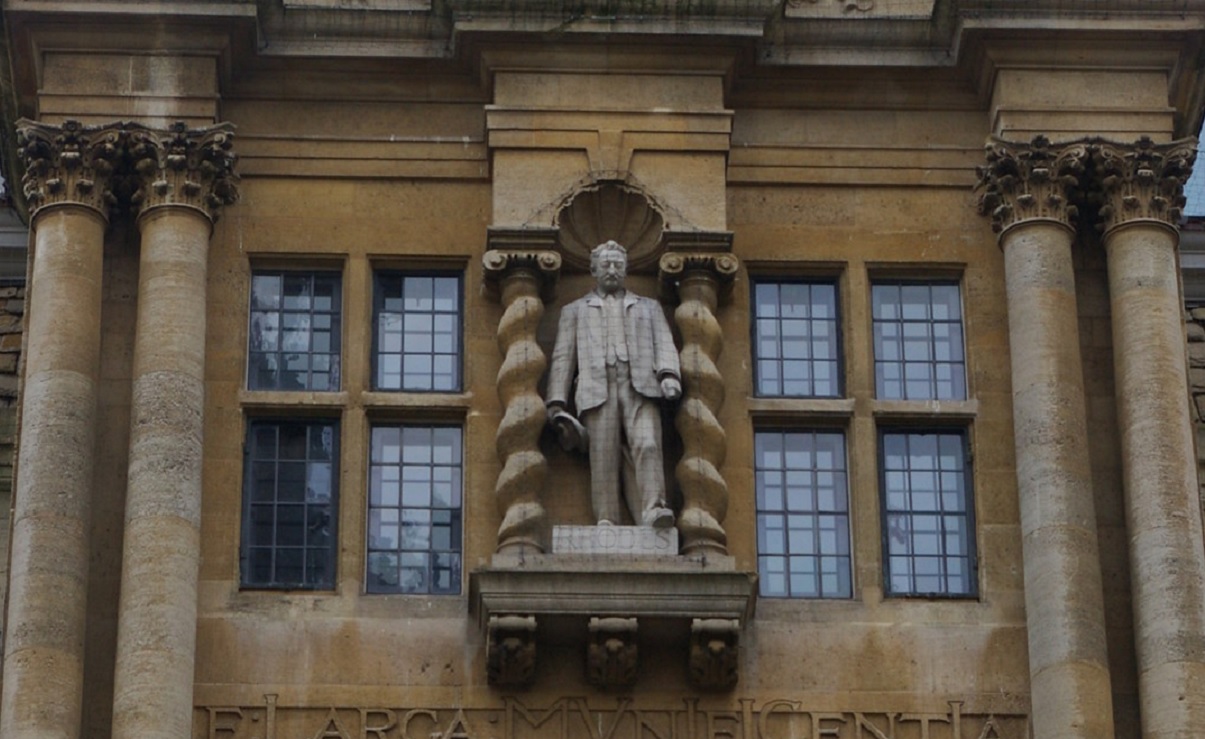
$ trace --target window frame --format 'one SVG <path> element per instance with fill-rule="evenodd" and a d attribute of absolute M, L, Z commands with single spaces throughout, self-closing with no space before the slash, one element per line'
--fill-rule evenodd
<path fill-rule="evenodd" d="M 878 495 L 881 541 L 881 578 L 884 597 L 896 599 L 959 600 L 978 600 L 981 592 L 979 576 L 978 538 L 971 429 L 967 426 L 941 424 L 932 426 L 890 425 L 878 425 L 876 430 Z M 888 434 L 905 435 L 959 435 L 963 462 L 962 473 L 966 503 L 963 513 L 967 535 L 967 580 L 971 588 L 965 593 L 943 592 L 897 591 L 892 588 L 891 554 L 888 518 L 886 451 L 885 438 Z M 945 536 L 944 526 L 940 536 Z M 948 555 L 941 554 L 943 560 Z M 938 516 L 945 515 L 937 511 Z"/>
<path fill-rule="evenodd" d="M 284 268 L 269 264 L 251 268 L 247 294 L 246 339 L 244 343 L 245 355 L 245 366 L 243 376 L 243 386 L 250 392 L 292 392 L 336 393 L 341 391 L 344 385 L 344 321 L 346 313 L 343 270 L 327 265 L 312 269 L 302 268 Z M 336 358 L 338 382 L 323 389 L 317 389 L 308 384 L 301 388 L 271 387 L 253 387 L 253 354 L 270 354 L 266 352 L 253 350 L 251 345 L 254 328 L 254 313 L 266 311 L 257 309 L 255 305 L 255 279 L 259 276 L 276 276 L 282 279 L 281 306 L 273 310 L 280 316 L 284 315 L 283 298 L 283 281 L 286 277 L 304 275 L 311 280 L 328 277 L 333 279 L 336 292 L 333 309 L 329 311 L 319 311 L 336 317 L 332 322 L 331 350 L 322 354 Z M 283 342 L 285 329 L 282 320 L 278 328 L 278 348 L 274 353 L 281 358 L 287 353 L 302 353 L 284 351 Z M 284 372 L 283 361 L 277 371 L 278 377 Z M 307 379 L 313 375 L 312 360 L 307 375 Z M 308 349 L 305 354 L 311 358 L 316 353 Z M 311 306 L 308 312 L 312 319 L 315 311 Z"/>
<path fill-rule="evenodd" d="M 806 400 L 810 399 L 827 400 L 846 398 L 846 371 L 844 329 L 842 302 L 841 277 L 837 275 L 824 275 L 776 278 L 765 276 L 751 276 L 749 294 L 749 315 L 750 347 L 753 389 L 753 397 L 759 399 L 769 399 L 773 398 Z M 836 366 L 835 393 L 830 395 L 806 394 L 763 393 L 761 387 L 761 366 L 762 358 L 759 353 L 758 321 L 764 318 L 758 314 L 757 290 L 760 285 L 806 285 L 810 287 L 817 285 L 831 286 L 834 294 L 834 313 L 833 320 L 836 345 L 834 362 Z M 814 376 L 810 382 L 814 390 L 815 382 Z M 814 359 L 808 358 L 808 363 L 815 363 Z M 782 304 L 780 299 L 778 304 L 780 309 Z M 814 319 L 808 318 L 809 324 Z M 783 359 L 779 358 L 780 367 Z M 785 379 L 780 377 L 780 383 Z"/>
<path fill-rule="evenodd" d="M 466 461 L 465 427 L 463 422 L 423 419 L 405 420 L 394 418 L 376 418 L 367 423 L 363 542 L 363 570 L 362 593 L 367 596 L 461 597 L 464 593 L 465 559 Z M 403 504 L 401 486 L 404 464 L 402 457 L 398 459 L 399 479 L 398 502 L 396 506 L 373 506 L 373 437 L 377 429 L 396 429 L 402 434 L 406 428 L 422 429 L 430 431 L 441 429 L 455 429 L 458 433 L 459 458 L 449 465 L 459 471 L 459 489 L 452 492 L 460 499 L 456 508 L 436 508 L 433 504 L 421 509 L 426 511 L 445 510 L 454 511 L 454 519 L 451 523 L 453 537 L 459 536 L 459 541 L 452 541 L 449 550 L 438 551 L 430 546 L 424 552 L 429 556 L 442 553 L 455 554 L 459 559 L 458 571 L 453 583 L 453 589 L 445 592 L 431 590 L 429 577 L 426 589 L 410 591 L 395 589 L 374 589 L 370 581 L 372 554 L 378 553 L 402 555 L 405 551 L 401 545 L 401 513 L 407 508 Z M 372 515 L 375 507 L 396 509 L 399 514 L 398 526 L 399 532 L 397 545 L 392 549 L 374 549 L 371 544 L 372 528 Z M 433 563 L 428 559 L 427 574 L 434 571 Z M 434 461 L 425 465 L 434 468 Z"/>
<path fill-rule="evenodd" d="M 284 591 L 329 592 L 336 590 L 338 582 L 340 487 L 342 453 L 341 444 L 341 425 L 339 417 L 313 416 L 292 417 L 274 416 L 246 418 L 244 441 L 244 462 L 240 530 L 239 575 L 239 591 Z M 253 500 L 250 489 L 255 475 L 254 433 L 257 428 L 271 426 L 276 428 L 277 440 L 277 455 L 273 461 L 279 463 L 279 439 L 280 427 L 286 424 L 300 425 L 307 429 L 307 451 L 304 463 L 309 464 L 308 448 L 310 428 L 328 426 L 332 429 L 331 484 L 329 507 L 329 542 L 327 546 L 329 562 L 329 578 L 327 582 L 308 584 L 304 582 L 296 583 L 279 581 L 255 582 L 250 579 L 252 547 L 261 548 L 252 543 L 252 518 Z M 275 521 L 275 509 L 280 505 L 275 495 L 273 503 Z M 274 542 L 271 547 L 274 551 L 279 547 Z M 308 507 L 310 503 L 303 501 L 302 505 Z M 303 556 L 307 547 L 303 544 Z"/>
<path fill-rule="evenodd" d="M 870 348 L 872 398 L 880 401 L 909 403 L 948 402 L 958 403 L 965 402 L 972 397 L 968 368 L 967 321 L 964 284 L 961 275 L 937 275 L 932 278 L 920 276 L 875 276 L 872 272 L 868 277 L 868 308 Z M 907 386 L 906 369 L 909 362 L 903 358 L 889 363 L 900 365 L 902 374 L 899 380 L 901 389 L 900 397 L 891 397 L 880 393 L 879 365 L 888 361 L 879 359 L 875 338 L 878 321 L 875 315 L 875 289 L 880 286 L 892 286 L 955 287 L 958 292 L 959 317 L 958 322 L 961 335 L 962 356 L 961 363 L 963 395 L 959 398 L 938 398 L 936 393 L 922 398 L 907 398 Z M 932 384 L 934 391 L 938 382 L 936 374 L 937 359 L 928 359 L 924 363 L 935 369 Z M 931 327 L 938 322 L 928 317 L 924 322 Z M 903 325 L 904 321 L 902 317 L 892 322 Z M 928 346 L 932 351 L 933 343 L 931 338 Z M 901 351 L 904 337 L 900 335 Z M 930 301 L 930 313 L 934 304 Z M 939 364 L 954 364 L 952 361 Z M 953 323 L 947 320 L 939 323 Z"/>
<path fill-rule="evenodd" d="M 466 362 L 465 339 L 465 280 L 463 271 L 432 269 L 418 269 L 412 270 L 390 267 L 373 267 L 371 276 L 372 292 L 370 335 L 369 381 L 366 389 L 371 392 L 391 393 L 438 394 L 459 394 L 465 392 L 465 366 Z M 454 387 L 449 389 L 414 389 L 405 387 L 404 352 L 400 355 L 403 359 L 400 387 L 394 388 L 382 387 L 379 382 L 380 354 L 380 317 L 384 310 L 384 301 L 382 277 L 398 277 L 403 280 L 408 277 L 446 278 L 455 279 L 457 289 L 456 312 L 457 345 L 454 364 L 457 380 Z M 427 315 L 444 315 L 433 311 Z M 428 356 L 444 356 L 430 352 Z"/>
<path fill-rule="evenodd" d="M 788 560 L 787 594 L 770 594 L 763 592 L 759 583 L 759 597 L 780 601 L 853 601 L 856 596 L 856 581 L 853 497 L 851 491 L 851 467 L 849 429 L 842 425 L 814 423 L 783 425 L 759 425 L 755 423 L 753 429 L 754 437 L 753 442 L 754 458 L 752 467 L 754 475 L 754 525 L 756 537 L 755 548 L 759 580 L 764 581 L 761 565 L 762 556 L 779 556 Z M 786 502 L 786 489 L 785 480 L 783 485 L 784 503 L 782 510 L 762 508 L 760 500 L 762 491 L 759 487 L 758 474 L 764 471 L 757 458 L 758 438 L 762 434 L 776 434 L 784 436 L 788 434 L 832 434 L 840 438 L 842 450 L 841 468 L 829 471 L 840 471 L 844 477 L 845 513 L 822 512 L 818 504 L 816 511 L 811 514 L 814 518 L 824 515 L 844 516 L 846 533 L 846 555 L 821 553 L 802 555 L 795 555 L 790 550 L 789 541 L 784 541 L 786 551 L 781 554 L 766 555 L 762 552 L 761 541 L 763 532 L 760 519 L 763 514 L 780 512 L 785 516 L 790 514 Z M 809 556 L 817 561 L 817 584 L 821 587 L 818 595 L 795 595 L 790 593 L 789 570 L 789 560 L 792 556 Z M 828 595 L 824 593 L 820 560 L 826 556 L 845 560 L 848 569 L 846 577 L 849 590 L 847 594 Z M 820 536 L 820 528 L 815 528 L 814 533 L 818 540 Z M 784 536 L 789 537 L 790 528 L 785 527 Z M 789 470 L 785 465 L 778 470 L 784 473 Z M 814 487 L 811 494 L 817 494 Z M 812 469 L 816 473 L 822 470 Z"/>

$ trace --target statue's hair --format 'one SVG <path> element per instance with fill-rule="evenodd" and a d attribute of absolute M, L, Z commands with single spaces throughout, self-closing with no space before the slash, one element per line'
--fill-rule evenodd
<path fill-rule="evenodd" d="M 607 252 L 618 252 L 623 255 L 626 263 L 627 257 L 627 251 L 624 246 L 613 240 L 609 240 L 593 248 L 590 254 L 590 270 L 592 274 L 596 271 L 598 261 L 602 253 Z"/>

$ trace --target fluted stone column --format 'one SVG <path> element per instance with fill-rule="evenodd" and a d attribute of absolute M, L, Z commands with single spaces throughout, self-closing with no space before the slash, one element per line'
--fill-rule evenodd
<path fill-rule="evenodd" d="M 676 523 L 682 538 L 682 554 L 706 553 L 727 554 L 726 533 L 723 527 L 729 500 L 727 485 L 719 470 L 727 453 L 726 433 L 716 416 L 725 398 L 725 382 L 716 365 L 723 343 L 722 331 L 715 315 L 721 294 L 731 284 L 740 263 L 730 254 L 696 254 L 669 252 L 662 257 L 659 264 L 662 282 L 676 290 L 679 304 L 674 313 L 675 324 L 681 337 L 680 360 L 684 393 L 674 421 L 683 445 L 683 455 L 676 468 L 676 478 L 683 496 L 683 507 Z"/>
<path fill-rule="evenodd" d="M 88 570 L 94 428 L 99 356 L 103 250 L 111 175 L 120 155 L 121 132 L 118 126 L 90 127 L 70 121 L 59 127 L 24 120 L 17 122 L 19 152 L 26 169 L 22 187 L 31 208 L 35 242 L 29 295 L 26 367 L 11 548 L 10 583 L 2 703 L 0 707 L 0 736 L 77 739 L 80 731 Z"/>
<path fill-rule="evenodd" d="M 1130 553 L 1143 737 L 1154 739 L 1199 737 L 1205 725 L 1205 561 L 1193 439 L 1187 399 L 1186 359 L 1176 250 L 1184 184 L 1190 173 L 1196 149 L 1195 139 L 1158 145 L 1146 138 L 1132 145 L 1101 143 L 1096 150 L 1096 168 L 1106 200 L 1101 212 L 1108 266 L 1114 345 L 1115 379 Z"/>
<path fill-rule="evenodd" d="M 981 213 L 991 216 L 1004 255 L 1010 342 L 1016 463 L 1021 519 L 1033 728 L 1036 737 L 1102 739 L 1113 737 L 1113 712 L 1081 360 L 1072 251 L 1076 210 L 1067 197 L 1079 185 L 1089 154 L 1084 142 L 1055 146 L 1040 136 L 1028 144 L 991 140 L 986 148 L 987 166 L 981 169 Z"/>
<path fill-rule="evenodd" d="M 561 264 L 561 256 L 553 251 L 490 250 L 485 253 L 483 262 L 486 281 L 500 300 L 504 310 L 497 331 L 499 348 L 504 358 L 497 377 L 497 389 L 504 413 L 496 435 L 496 451 L 502 466 L 495 488 L 496 501 L 502 520 L 498 533 L 497 552 L 516 552 L 525 549 L 542 552 L 547 525 L 547 515 L 541 500 L 549 466 L 537 443 L 546 418 L 544 402 L 536 387 L 547 366 L 547 359 L 536 340 L 536 332 L 545 309 L 544 297 L 555 283 Z"/>
<path fill-rule="evenodd" d="M 212 223 L 220 207 L 237 199 L 233 176 L 232 127 L 228 124 L 192 131 L 181 122 L 166 132 L 130 127 L 129 153 L 140 180 L 134 197 L 141 234 L 139 289 L 133 375 L 131 433 L 114 697 L 113 736 L 119 739 L 179 738 L 191 735 L 192 716 L 202 471 L 207 256 Z"/>

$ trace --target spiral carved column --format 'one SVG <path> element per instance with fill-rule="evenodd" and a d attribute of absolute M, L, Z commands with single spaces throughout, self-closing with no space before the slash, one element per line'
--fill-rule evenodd
<path fill-rule="evenodd" d="M 487 283 L 496 291 L 504 309 L 496 335 L 504 358 L 497 376 L 497 389 L 503 408 L 503 416 L 496 435 L 496 451 L 502 466 L 495 488 L 496 500 L 502 520 L 498 533 L 497 552 L 504 553 L 527 548 L 542 552 L 547 516 L 540 499 L 547 476 L 547 462 L 537 443 L 546 420 L 544 401 L 537 391 L 537 383 L 546 369 L 547 359 L 536 340 L 536 332 L 544 312 L 542 293 L 554 284 L 561 265 L 561 255 L 551 251 L 513 251 L 491 250 L 484 255 L 484 270 Z"/>
<path fill-rule="evenodd" d="M 683 495 L 683 507 L 678 519 L 682 554 L 709 553 L 727 554 L 726 534 L 722 524 L 728 509 L 728 488 L 719 470 L 724 461 L 727 449 L 726 433 L 716 416 L 725 398 L 724 380 L 715 363 L 722 349 L 722 331 L 715 314 L 723 288 L 729 287 L 738 268 L 738 259 L 728 254 L 684 254 L 670 252 L 660 259 L 661 280 L 676 289 L 679 303 L 673 316 L 682 341 L 680 357 L 684 394 L 674 423 L 683 443 L 683 455 L 676 468 L 676 478 Z"/>

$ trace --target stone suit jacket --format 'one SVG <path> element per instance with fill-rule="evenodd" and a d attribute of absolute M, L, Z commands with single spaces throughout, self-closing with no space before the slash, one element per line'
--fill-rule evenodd
<path fill-rule="evenodd" d="M 602 297 L 595 291 L 566 305 L 562 311 L 551 361 L 547 390 L 547 404 L 567 405 L 575 374 L 578 382 L 573 400 L 578 414 L 601 405 L 607 400 L 605 322 Z M 625 292 L 623 303 L 625 335 L 632 384 L 637 393 L 650 398 L 662 398 L 660 380 L 669 375 L 680 380 L 679 358 L 669 325 L 659 304 L 651 299 Z"/>

